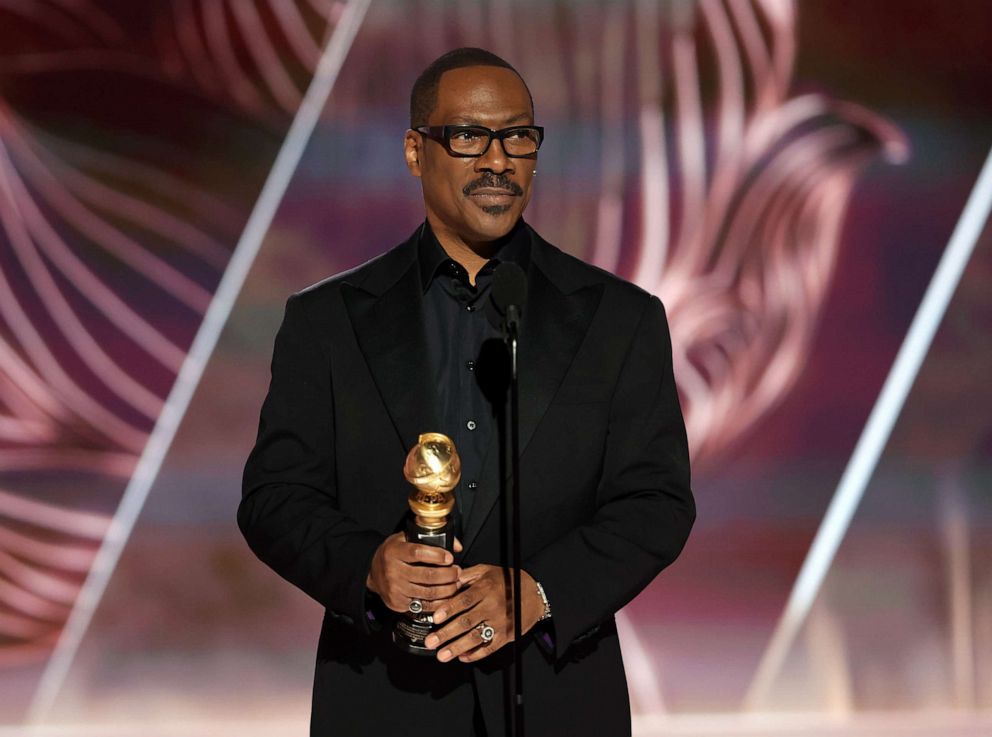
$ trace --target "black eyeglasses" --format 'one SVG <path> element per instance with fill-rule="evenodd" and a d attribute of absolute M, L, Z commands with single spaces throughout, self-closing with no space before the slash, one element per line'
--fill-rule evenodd
<path fill-rule="evenodd" d="M 475 125 L 444 125 L 415 127 L 416 131 L 442 144 L 451 156 L 460 157 L 480 157 L 488 151 L 493 139 L 499 140 L 507 156 L 517 158 L 534 158 L 544 138 L 544 129 L 540 126 L 516 126 L 497 130 Z"/>

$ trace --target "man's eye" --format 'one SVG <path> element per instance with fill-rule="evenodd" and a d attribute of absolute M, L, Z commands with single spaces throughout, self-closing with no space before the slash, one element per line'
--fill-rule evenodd
<path fill-rule="evenodd" d="M 480 131 L 472 130 L 464 130 L 454 133 L 451 137 L 452 139 L 465 141 L 478 139 L 483 135 Z"/>
<path fill-rule="evenodd" d="M 518 130 L 507 135 L 505 140 L 512 144 L 529 145 L 536 145 L 537 138 L 535 132 L 528 130 Z"/>

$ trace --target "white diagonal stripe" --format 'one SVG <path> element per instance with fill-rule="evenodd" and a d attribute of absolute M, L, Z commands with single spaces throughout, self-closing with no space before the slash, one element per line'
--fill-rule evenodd
<path fill-rule="evenodd" d="M 762 705 L 819 590 L 878 462 L 964 270 L 987 221 L 992 203 L 992 151 L 990 151 L 881 391 L 841 479 L 798 575 L 785 608 L 757 670 L 744 701 L 745 709 L 756 709 Z"/>
<path fill-rule="evenodd" d="M 367 10 L 371 0 L 351 0 L 346 6 L 328 41 L 303 100 L 294 118 L 169 395 L 152 431 L 81 591 L 39 682 L 28 713 L 28 722 L 38 722 L 46 716 L 63 684 L 73 660 L 171 444 L 255 258 L 295 172 Z"/>

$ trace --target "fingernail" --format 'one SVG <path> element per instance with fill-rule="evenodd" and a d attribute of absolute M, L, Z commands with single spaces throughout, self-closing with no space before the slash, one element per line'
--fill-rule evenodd
<path fill-rule="evenodd" d="M 453 561 L 453 557 L 450 552 L 446 552 L 445 557 L 445 563 L 450 565 Z"/>
<path fill-rule="evenodd" d="M 435 624 L 441 623 L 446 617 L 446 611 L 442 609 L 439 609 L 434 612 L 433 620 Z"/>
<path fill-rule="evenodd" d="M 430 635 L 425 639 L 425 643 L 429 649 L 435 649 L 439 643 L 439 638 L 434 635 Z"/>
<path fill-rule="evenodd" d="M 445 649 L 439 653 L 438 657 L 441 662 L 445 662 L 449 660 L 452 655 L 450 650 Z"/>

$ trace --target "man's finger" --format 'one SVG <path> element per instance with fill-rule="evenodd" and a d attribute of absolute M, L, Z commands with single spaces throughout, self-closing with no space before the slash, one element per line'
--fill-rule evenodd
<path fill-rule="evenodd" d="M 458 656 L 459 661 L 465 663 L 475 662 L 489 656 L 495 652 L 508 642 L 512 641 L 512 637 L 496 637 L 489 643 L 482 644 Z"/>
<path fill-rule="evenodd" d="M 483 576 L 491 567 L 484 564 L 482 564 L 462 569 L 458 580 L 460 584 L 465 585 L 474 582 Z"/>
<path fill-rule="evenodd" d="M 465 611 L 453 618 L 444 626 L 428 637 L 425 642 L 428 648 L 435 649 L 442 646 L 449 648 L 454 640 L 472 631 L 475 626 L 485 620 L 483 615 L 477 608 Z M 437 616 L 435 612 L 434 620 L 437 624 Z"/>
<path fill-rule="evenodd" d="M 427 602 L 437 602 L 437 605 L 442 605 L 459 591 L 457 583 L 435 586 L 426 586 L 407 582 L 397 587 L 397 595 L 407 598 L 407 603 L 412 599 L 420 600 L 426 606 Z"/>
<path fill-rule="evenodd" d="M 409 613 L 410 602 L 415 599 L 421 603 L 421 612 L 433 614 L 438 607 L 444 605 L 457 590 L 456 584 L 446 587 L 437 587 L 406 589 L 396 589 L 388 596 L 382 598 L 387 607 L 394 612 Z M 417 597 L 417 593 L 422 594 Z"/>
<path fill-rule="evenodd" d="M 463 548 L 462 544 L 456 536 L 453 547 L 455 553 L 459 553 L 462 552 Z"/>
<path fill-rule="evenodd" d="M 503 638 L 496 637 L 488 643 L 481 639 L 481 631 L 479 627 L 474 627 L 473 629 L 454 641 L 446 644 L 439 652 L 437 657 L 442 662 L 447 662 L 457 657 L 464 662 L 469 662 L 466 658 L 477 656 L 473 659 L 480 659 L 493 652 L 499 647 Z M 481 650 L 485 653 L 476 655 Z"/>
<path fill-rule="evenodd" d="M 482 587 L 471 587 L 462 591 L 457 596 L 453 596 L 449 602 L 445 602 L 444 605 L 438 608 L 435 614 L 435 622 L 441 624 L 450 617 L 467 610 L 475 606 L 485 598 L 485 592 L 479 589 Z M 458 633 L 452 633 L 451 636 L 453 636 Z"/>
<path fill-rule="evenodd" d="M 406 564 L 403 575 L 409 582 L 434 586 L 452 584 L 458 583 L 461 570 L 458 566 L 421 566 Z"/>
<path fill-rule="evenodd" d="M 407 543 L 400 547 L 400 560 L 407 563 L 416 563 L 443 566 L 447 566 L 453 563 L 454 559 L 452 553 L 442 548 L 414 543 Z"/>

